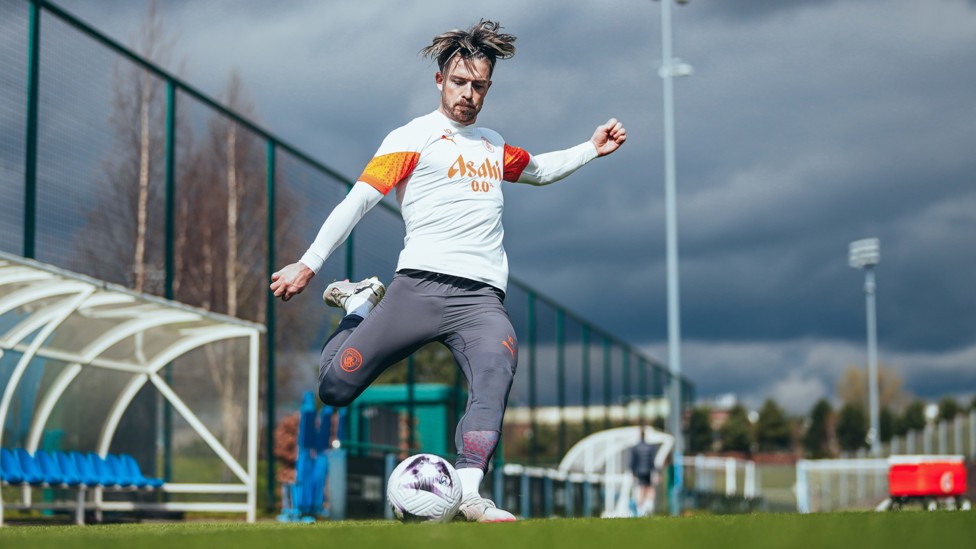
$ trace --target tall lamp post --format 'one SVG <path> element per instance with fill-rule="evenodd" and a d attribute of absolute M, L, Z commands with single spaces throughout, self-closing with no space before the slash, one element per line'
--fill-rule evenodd
<path fill-rule="evenodd" d="M 668 359 L 670 375 L 670 429 L 675 439 L 673 454 L 673 465 L 674 477 L 669 496 L 671 515 L 679 515 L 682 507 L 681 497 L 683 486 L 683 477 L 682 397 L 680 339 L 680 321 L 677 224 L 675 178 L 675 158 L 673 77 L 692 75 L 693 68 L 672 56 L 671 11 L 671 0 L 660 0 L 662 35 L 662 62 L 658 73 L 663 82 L 665 159 L 666 242 L 668 310 Z M 674 0 L 681 5 L 689 0 Z"/>
<path fill-rule="evenodd" d="M 854 268 L 865 270 L 865 282 L 864 289 L 866 297 L 867 332 L 868 372 L 870 418 L 870 426 L 868 437 L 871 453 L 875 457 L 881 457 L 880 440 L 878 384 L 877 343 L 875 301 L 875 287 L 874 266 L 880 262 L 880 251 L 879 238 L 870 238 L 851 242 L 849 246 L 849 265 Z"/>

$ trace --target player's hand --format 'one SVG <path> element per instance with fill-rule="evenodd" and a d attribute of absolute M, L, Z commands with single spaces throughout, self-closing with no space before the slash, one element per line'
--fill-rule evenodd
<path fill-rule="evenodd" d="M 626 131 L 622 124 L 613 117 L 607 123 L 597 127 L 591 139 L 596 149 L 599 156 L 605 156 L 617 150 L 626 140 Z"/>
<path fill-rule="evenodd" d="M 315 273 L 308 267 L 300 262 L 296 262 L 287 266 L 272 274 L 270 289 L 273 293 L 275 297 L 280 297 L 283 301 L 287 301 L 304 290 Z"/>

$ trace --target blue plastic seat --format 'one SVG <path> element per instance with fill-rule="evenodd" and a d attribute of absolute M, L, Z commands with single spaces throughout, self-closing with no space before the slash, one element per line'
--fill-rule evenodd
<path fill-rule="evenodd" d="M 17 448 L 13 450 L 17 458 L 24 477 L 24 481 L 33 485 L 40 485 L 45 483 L 46 481 L 35 459 L 24 448 Z"/>
<path fill-rule="evenodd" d="M 39 450 L 35 454 L 34 458 L 44 478 L 44 482 L 50 485 L 68 484 L 55 457 L 47 451 Z"/>
<path fill-rule="evenodd" d="M 77 451 L 73 451 L 68 454 L 68 459 L 74 462 L 79 474 L 82 483 L 89 487 L 104 486 L 103 480 L 94 469 L 94 466 L 88 456 Z"/>
<path fill-rule="evenodd" d="M 0 448 L 0 477 L 5 482 L 9 484 L 21 484 L 26 481 L 20 467 L 19 460 L 12 450 L 5 448 Z"/>
<path fill-rule="evenodd" d="M 121 454 L 119 457 L 133 480 L 133 483 L 140 487 L 149 487 L 155 489 L 161 487 L 164 483 L 163 479 L 159 478 L 147 477 L 143 474 L 140 467 L 134 457 L 128 454 Z"/>
<path fill-rule="evenodd" d="M 123 455 L 110 455 L 105 458 L 117 475 L 125 474 L 132 486 L 138 488 L 144 488 L 148 486 L 146 479 L 141 475 L 134 475 L 129 465 L 129 464 Z"/>
<path fill-rule="evenodd" d="M 83 479 L 81 473 L 75 460 L 68 453 L 61 451 L 56 451 L 52 453 L 57 461 L 65 480 L 65 483 L 71 486 L 75 486 L 81 484 L 87 484 Z"/>
<path fill-rule="evenodd" d="M 100 485 L 107 487 L 118 487 L 122 486 L 121 482 L 115 475 L 103 457 L 94 452 L 90 452 L 85 455 L 90 461 L 97 476 L 100 480 Z"/>
<path fill-rule="evenodd" d="M 116 487 L 120 486 L 118 480 L 112 472 L 104 458 L 95 452 L 89 452 L 85 454 L 97 476 L 101 485 L 107 487 Z"/>
<path fill-rule="evenodd" d="M 115 454 L 109 454 L 105 456 L 105 461 L 112 473 L 115 477 L 119 486 L 126 487 L 134 486 L 139 487 L 131 475 L 119 456 Z"/>

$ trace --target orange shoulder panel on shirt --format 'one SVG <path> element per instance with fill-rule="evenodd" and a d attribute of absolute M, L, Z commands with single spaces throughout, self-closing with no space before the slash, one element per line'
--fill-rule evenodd
<path fill-rule="evenodd" d="M 376 156 L 369 162 L 358 180 L 367 183 L 386 196 L 395 186 L 412 172 L 421 154 L 413 152 L 398 152 Z"/>
<path fill-rule="evenodd" d="M 504 147 L 504 181 L 517 182 L 523 171 L 529 162 L 531 157 L 528 152 L 520 148 L 506 144 Z"/>

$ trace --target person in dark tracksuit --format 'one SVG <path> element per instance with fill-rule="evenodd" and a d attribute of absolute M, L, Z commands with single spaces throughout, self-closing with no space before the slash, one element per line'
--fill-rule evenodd
<path fill-rule="evenodd" d="M 637 512 L 638 516 L 647 516 L 654 513 L 654 502 L 656 494 L 657 474 L 655 460 L 659 446 L 650 444 L 645 439 L 644 428 L 642 427 L 640 433 L 640 442 L 631 449 L 630 462 L 630 469 L 638 484 Z"/>

